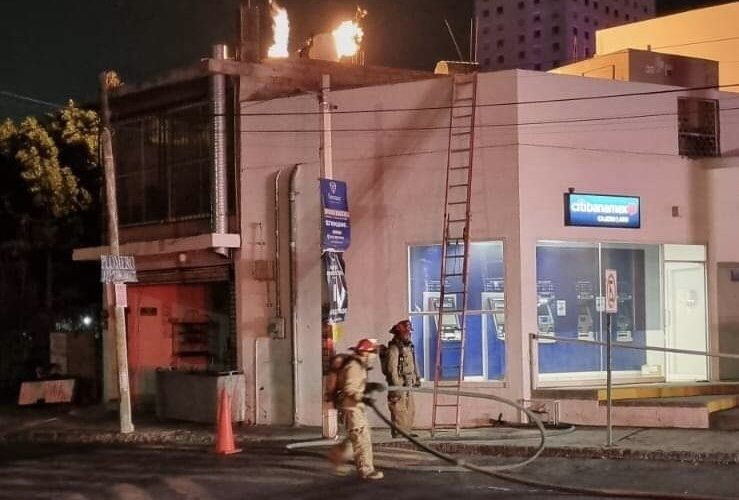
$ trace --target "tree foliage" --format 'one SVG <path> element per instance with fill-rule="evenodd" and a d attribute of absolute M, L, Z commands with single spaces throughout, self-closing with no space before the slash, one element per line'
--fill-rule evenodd
<path fill-rule="evenodd" d="M 12 210 L 20 217 L 43 219 L 59 219 L 89 209 L 97 193 L 90 192 L 99 184 L 99 171 L 97 159 L 99 118 L 95 112 L 78 108 L 71 101 L 67 106 L 41 119 L 29 117 L 17 124 L 8 120 L 0 128 L 0 154 L 3 158 L 0 168 L 6 169 L 2 176 L 11 180 L 11 192 L 4 188 L 4 208 Z M 18 191 L 18 183 L 12 180 L 21 181 L 23 189 Z"/>
<path fill-rule="evenodd" d="M 96 300 L 98 291 L 79 279 L 80 265 L 71 262 L 71 249 L 98 243 L 100 236 L 100 200 L 101 170 L 98 163 L 98 142 L 99 120 L 96 112 L 80 108 L 70 101 L 66 106 L 42 117 L 27 117 L 19 122 L 7 121 L 0 123 L 0 320 L 7 328 L 43 330 L 58 315 L 73 306 Z M 34 327 L 30 324 L 40 317 L 45 317 L 44 324 Z"/>

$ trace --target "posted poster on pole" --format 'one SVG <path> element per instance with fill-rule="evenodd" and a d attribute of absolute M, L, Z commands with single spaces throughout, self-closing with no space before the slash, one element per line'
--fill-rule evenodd
<path fill-rule="evenodd" d="M 349 248 L 351 237 L 350 221 L 347 194 L 347 186 L 345 182 L 331 179 L 320 179 L 322 214 L 322 251 L 344 252 Z"/>
<path fill-rule="evenodd" d="M 348 309 L 348 291 L 345 274 L 345 266 L 342 254 L 337 252 L 324 252 L 323 257 L 326 274 L 326 281 L 328 288 L 329 308 L 327 321 L 330 325 L 345 322 Z"/>
<path fill-rule="evenodd" d="M 612 269 L 606 269 L 605 274 L 606 297 L 605 312 L 609 314 L 614 314 L 618 312 L 617 271 Z"/>

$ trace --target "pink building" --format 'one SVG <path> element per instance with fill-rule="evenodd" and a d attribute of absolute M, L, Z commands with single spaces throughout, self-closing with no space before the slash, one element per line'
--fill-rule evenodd
<path fill-rule="evenodd" d="M 739 253 L 734 229 L 739 203 L 734 188 L 739 182 L 737 115 L 731 94 L 657 84 L 604 80 L 520 70 L 478 74 L 472 195 L 471 258 L 464 388 L 518 400 L 560 400 L 560 419 L 578 423 L 603 423 L 597 392 L 605 379 L 604 354 L 600 346 L 562 342 L 556 339 L 605 340 L 603 271 L 616 268 L 619 276 L 619 312 L 614 318 L 612 340 L 618 345 L 737 352 L 730 318 L 736 318 Z M 255 64 L 211 60 L 187 78 L 226 73 L 233 88 L 232 183 L 235 198 L 228 233 L 212 235 L 206 220 L 198 230 L 186 219 L 131 225 L 122 251 L 137 255 L 143 273 L 157 280 L 131 288 L 129 342 L 135 337 L 139 350 L 157 349 L 159 358 L 147 357 L 145 381 L 158 365 L 171 366 L 176 325 L 207 324 L 213 317 L 230 318 L 211 338 L 224 339 L 218 369 L 237 369 L 244 372 L 247 421 L 263 424 L 321 425 L 322 290 L 319 183 L 322 124 L 318 94 L 322 73 L 331 75 L 333 178 L 347 182 L 353 241 L 345 256 L 349 289 L 349 312 L 336 343 L 341 352 L 365 336 L 387 341 L 389 327 L 401 318 L 410 318 L 425 383 L 430 384 L 436 342 L 440 244 L 452 90 L 452 77 L 308 61 Z M 737 365 L 689 355 L 615 348 L 613 366 L 617 384 L 676 384 L 690 388 L 706 380 L 737 379 Z M 616 424 L 707 427 L 710 409 L 659 410 L 617 406 Z M 464 401 L 464 425 L 486 424 L 501 413 L 507 421 L 519 418 L 509 407 Z M 184 76 L 132 91 L 132 102 L 142 105 L 135 92 L 151 92 L 163 100 L 173 95 L 162 91 Z M 430 425 L 430 400 L 419 395 L 418 425 Z M 141 318 L 153 308 L 145 300 L 156 301 L 169 318 Z M 207 171 L 198 182 L 186 182 L 181 189 L 207 190 Z M 171 299 L 176 292 L 199 281 L 210 291 L 182 290 L 183 301 Z M 93 258 L 105 249 L 79 250 L 77 258 Z M 202 347 L 201 365 L 211 367 L 210 347 Z M 736 390 L 732 385 L 712 385 L 718 392 Z M 156 291 L 152 286 L 166 282 L 169 288 Z M 224 258 L 213 251 L 231 247 Z M 531 332 L 546 337 L 532 342 Z"/>
<path fill-rule="evenodd" d="M 538 70 L 549 70 L 570 62 L 590 57 L 595 54 L 595 34 L 597 30 L 655 17 L 655 0 L 475 0 L 475 14 L 479 22 L 478 60 L 484 70 L 497 70 L 515 68 Z"/>

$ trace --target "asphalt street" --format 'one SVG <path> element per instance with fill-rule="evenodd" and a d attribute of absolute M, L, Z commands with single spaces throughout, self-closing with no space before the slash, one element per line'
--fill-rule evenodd
<path fill-rule="evenodd" d="M 284 450 L 284 444 L 271 443 L 247 448 L 241 454 L 221 457 L 202 447 L 181 448 L 85 445 L 51 446 L 20 445 L 0 447 L 0 499 L 57 499 L 74 500 L 97 499 L 144 500 L 155 499 L 355 499 L 370 500 L 512 498 L 591 498 L 521 485 L 450 467 L 423 453 L 404 450 L 377 450 L 377 467 L 385 471 L 386 479 L 379 481 L 359 481 L 354 473 L 346 476 L 336 475 L 317 448 L 297 453 Z M 711 495 L 732 498 L 739 496 L 739 471 L 736 466 L 697 465 L 662 462 L 595 460 L 542 459 L 516 473 L 522 477 L 562 484 L 601 488 L 635 489 L 675 494 Z"/>

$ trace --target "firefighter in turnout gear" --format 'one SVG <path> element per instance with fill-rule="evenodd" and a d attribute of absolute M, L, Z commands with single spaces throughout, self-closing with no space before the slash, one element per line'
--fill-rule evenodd
<path fill-rule="evenodd" d="M 365 411 L 367 398 L 366 391 L 379 389 L 383 384 L 367 383 L 368 371 L 376 361 L 378 346 L 374 340 L 363 339 L 352 349 L 354 354 L 347 357 L 347 361 L 343 365 L 337 375 L 337 401 L 341 419 L 348 435 L 342 442 L 333 447 L 329 453 L 329 458 L 340 472 L 350 444 L 353 448 L 355 465 L 359 475 L 363 479 L 383 479 L 383 472 L 375 470 L 373 462 L 373 454 L 370 430 Z"/>
<path fill-rule="evenodd" d="M 389 342 L 385 353 L 386 359 L 385 373 L 388 385 L 394 386 L 417 387 L 421 386 L 415 358 L 414 346 L 411 340 L 412 326 L 410 320 L 403 320 L 394 325 L 390 330 L 394 338 Z M 389 391 L 388 396 L 388 405 L 393 424 L 413 437 L 417 437 L 412 431 L 415 414 L 414 398 L 412 392 L 403 392 Z M 398 437 L 399 433 L 392 428 L 391 432 L 393 437 Z"/>

